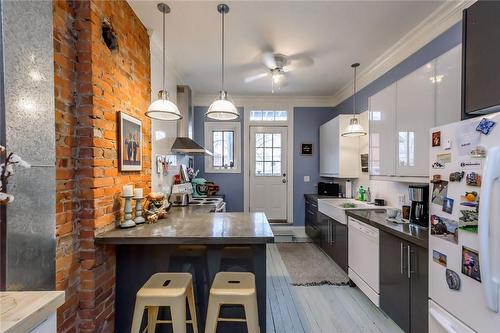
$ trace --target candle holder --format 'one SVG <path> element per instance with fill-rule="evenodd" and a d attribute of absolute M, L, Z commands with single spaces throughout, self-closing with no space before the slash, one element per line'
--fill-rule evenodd
<path fill-rule="evenodd" d="M 135 218 L 134 220 L 135 224 L 141 224 L 145 223 L 145 219 L 142 215 L 142 200 L 145 198 L 141 197 L 134 197 L 135 202 L 136 200 L 135 213 Z"/>
<path fill-rule="evenodd" d="M 132 218 L 132 203 L 131 203 L 133 196 L 123 196 L 121 197 L 125 199 L 124 212 L 124 221 L 121 222 L 120 225 L 121 228 L 130 228 L 135 226 L 136 224 Z"/>

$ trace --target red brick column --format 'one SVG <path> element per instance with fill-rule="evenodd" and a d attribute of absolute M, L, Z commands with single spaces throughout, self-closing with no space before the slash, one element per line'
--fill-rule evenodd
<path fill-rule="evenodd" d="M 54 1 L 54 62 L 55 70 L 57 157 L 57 246 L 56 269 L 57 289 L 66 291 L 66 302 L 58 311 L 58 331 L 63 332 L 71 331 L 88 332 L 113 332 L 115 265 L 114 248 L 96 246 L 93 239 L 96 233 L 113 227 L 122 214 L 121 188 L 125 183 L 145 188 L 145 193 L 150 191 L 151 154 L 150 120 L 143 115 L 150 102 L 150 62 L 149 37 L 145 28 L 125 1 Z M 118 172 L 117 114 L 118 110 L 143 120 L 143 170 L 139 172 Z M 107 48 L 101 37 L 101 25 L 104 19 L 110 22 L 118 38 L 119 49 L 111 51 Z"/>

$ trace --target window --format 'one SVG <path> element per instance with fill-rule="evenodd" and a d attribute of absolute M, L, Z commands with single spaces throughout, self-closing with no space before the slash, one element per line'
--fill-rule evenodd
<path fill-rule="evenodd" d="M 213 156 L 205 156 L 205 173 L 241 173 L 241 156 L 240 152 L 241 148 L 241 138 L 240 140 L 241 123 L 237 122 L 205 122 L 205 145 L 213 154 Z"/>
<path fill-rule="evenodd" d="M 234 131 L 212 131 L 212 150 L 213 154 L 212 165 L 214 167 L 223 167 L 225 168 L 230 167 L 234 167 Z"/>
<path fill-rule="evenodd" d="M 256 149 L 255 154 L 255 176 L 281 176 L 281 133 L 256 133 L 255 136 Z"/>
<path fill-rule="evenodd" d="M 288 119 L 288 111 L 284 111 L 262 110 L 255 110 L 250 112 L 250 121 L 287 121 Z"/>

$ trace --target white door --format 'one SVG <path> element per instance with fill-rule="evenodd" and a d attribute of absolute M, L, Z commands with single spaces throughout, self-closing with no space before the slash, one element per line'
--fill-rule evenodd
<path fill-rule="evenodd" d="M 287 127 L 250 127 L 250 211 L 259 211 L 264 212 L 269 220 L 282 221 L 287 221 Z"/>

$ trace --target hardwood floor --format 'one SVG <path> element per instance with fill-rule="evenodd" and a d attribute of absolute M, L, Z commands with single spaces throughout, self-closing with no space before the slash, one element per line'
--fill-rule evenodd
<path fill-rule="evenodd" d="M 306 333 L 363 332 L 401 332 L 398 326 L 379 309 L 358 289 L 345 286 L 324 286 L 310 287 L 292 286 L 289 275 L 275 244 L 269 244 L 267 254 L 267 333 L 291 333 L 302 332 Z M 307 265 L 312 263 L 304 263 L 304 269 L 307 269 Z"/>

